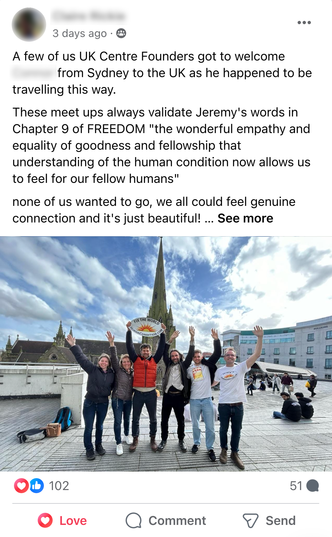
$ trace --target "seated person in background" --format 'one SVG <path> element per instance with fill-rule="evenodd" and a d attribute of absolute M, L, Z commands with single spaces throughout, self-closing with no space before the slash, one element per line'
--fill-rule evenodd
<path fill-rule="evenodd" d="M 301 407 L 302 415 L 302 417 L 306 419 L 310 419 L 313 415 L 314 413 L 314 409 L 311 401 L 309 398 L 305 398 L 302 392 L 297 392 L 293 395 L 295 395 Z"/>
<path fill-rule="evenodd" d="M 266 390 L 266 385 L 264 381 L 265 380 L 261 380 L 259 388 L 259 390 L 264 391 Z"/>
<path fill-rule="evenodd" d="M 281 393 L 281 397 L 282 397 L 284 401 L 283 406 L 281 412 L 275 411 L 273 413 L 273 417 L 277 419 L 288 419 L 295 422 L 300 421 L 302 415 L 300 403 L 291 399 L 289 393 Z"/>

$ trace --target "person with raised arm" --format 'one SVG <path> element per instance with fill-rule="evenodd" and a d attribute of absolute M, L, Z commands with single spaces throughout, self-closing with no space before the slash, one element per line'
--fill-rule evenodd
<path fill-rule="evenodd" d="M 255 326 L 253 332 L 257 337 L 257 341 L 254 353 L 245 361 L 235 365 L 236 355 L 234 347 L 227 347 L 224 358 L 226 364 L 218 369 L 215 375 L 215 380 L 220 382 L 220 394 L 218 407 L 220 424 L 220 447 L 221 445 L 220 461 L 223 465 L 227 463 L 227 453 L 228 445 L 227 434 L 230 421 L 232 426 L 231 441 L 231 459 L 239 469 L 244 470 L 245 467 L 238 454 L 239 448 L 239 444 L 243 418 L 243 404 L 246 400 L 244 381 L 244 376 L 251 368 L 261 354 L 264 330 L 259 326 Z"/>
<path fill-rule="evenodd" d="M 121 427 L 122 419 L 123 417 L 124 431 L 124 438 L 126 443 L 130 445 L 129 434 L 129 422 L 132 405 L 133 383 L 133 367 L 128 354 L 124 354 L 118 360 L 116 347 L 114 343 L 114 336 L 110 331 L 106 331 L 106 336 L 110 345 L 110 356 L 112 367 L 115 373 L 115 385 L 112 394 L 112 408 L 114 416 L 114 430 L 116 445 L 116 454 L 120 456 L 123 454 L 123 448 L 121 438 Z"/>
<path fill-rule="evenodd" d="M 193 362 L 189 367 L 187 371 L 187 377 L 191 380 L 190 403 L 190 410 L 192 422 L 194 443 L 192 447 L 192 453 L 197 454 L 200 445 L 201 433 L 199 426 L 200 417 L 202 413 L 205 424 L 205 440 L 209 458 L 211 462 L 216 462 L 216 457 L 213 447 L 215 439 L 214 418 L 214 407 L 213 407 L 211 386 L 214 380 L 214 375 L 217 369 L 216 364 L 221 356 L 221 346 L 217 331 L 213 328 L 210 333 L 214 341 L 214 352 L 208 359 L 203 357 L 202 351 L 194 348 Z M 190 327 L 191 342 L 190 345 L 194 345 L 194 341 L 195 331 L 194 327 Z"/>
<path fill-rule="evenodd" d="M 92 441 L 92 433 L 94 421 L 96 417 L 95 447 L 96 451 L 99 455 L 104 455 L 106 452 L 102 445 L 103 424 L 106 417 L 109 403 L 109 397 L 113 388 L 115 376 L 111 364 L 110 357 L 104 353 L 99 357 L 97 365 L 91 362 L 84 354 L 80 346 L 76 345 L 76 340 L 70 333 L 66 339 L 76 360 L 88 375 L 87 390 L 85 397 L 83 408 L 83 415 L 85 423 L 84 438 L 84 446 L 86 450 L 86 456 L 88 460 L 95 460 L 95 453 Z"/>
<path fill-rule="evenodd" d="M 177 432 L 180 450 L 185 453 L 188 450 L 184 441 L 185 433 L 184 404 L 189 398 L 189 384 L 187 376 L 187 370 L 191 363 L 194 352 L 194 344 L 190 342 L 189 350 L 185 361 L 182 354 L 176 349 L 172 349 L 169 354 L 169 349 L 173 341 L 177 338 L 180 333 L 179 331 L 174 331 L 165 347 L 163 358 L 166 368 L 165 374 L 162 381 L 163 397 L 161 419 L 161 441 L 157 448 L 160 453 L 166 446 L 168 435 L 168 423 L 172 409 L 173 409 L 178 423 Z"/>
<path fill-rule="evenodd" d="M 134 452 L 138 444 L 140 415 L 145 404 L 149 415 L 149 421 L 150 443 L 152 451 L 157 451 L 156 437 L 157 427 L 157 419 L 156 415 L 157 405 L 156 380 L 157 372 L 157 365 L 163 355 L 165 344 L 165 334 L 166 326 L 161 324 L 163 331 L 161 334 L 157 350 L 154 356 L 151 355 L 152 350 L 151 345 L 143 343 L 140 347 L 140 355 L 137 355 L 132 341 L 131 322 L 126 323 L 127 328 L 126 339 L 127 349 L 130 359 L 133 363 L 134 372 L 133 387 L 134 392 L 133 399 L 132 433 L 133 441 L 129 447 L 129 452 Z"/>

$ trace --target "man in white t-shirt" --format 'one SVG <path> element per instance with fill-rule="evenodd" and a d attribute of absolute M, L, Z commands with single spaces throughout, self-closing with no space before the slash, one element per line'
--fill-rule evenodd
<path fill-rule="evenodd" d="M 254 353 L 244 362 L 235 365 L 236 354 L 233 347 L 227 348 L 224 358 L 226 365 L 218 369 L 215 375 L 215 381 L 220 382 L 220 394 L 218 407 L 220 424 L 220 443 L 221 447 L 220 460 L 222 464 L 227 464 L 227 433 L 230 421 L 232 426 L 231 443 L 231 458 L 235 464 L 240 469 L 244 470 L 244 465 L 238 455 L 239 443 L 243 417 L 243 404 L 246 400 L 244 381 L 244 377 L 246 373 L 260 356 L 262 348 L 263 336 L 263 329 L 259 326 L 255 326 L 253 333 L 257 337 L 257 341 Z"/>
<path fill-rule="evenodd" d="M 214 421 L 214 409 L 212 401 L 212 397 L 211 386 L 214 380 L 214 374 L 216 370 L 216 364 L 221 355 L 221 346 L 217 331 L 212 328 L 211 335 L 214 341 L 214 351 L 209 359 L 204 358 L 202 353 L 199 349 L 194 349 L 193 362 L 187 371 L 187 377 L 191 380 L 190 403 L 190 411 L 193 429 L 193 437 L 194 443 L 192 447 L 192 453 L 197 454 L 200 445 L 201 433 L 199 423 L 201 412 L 205 423 L 205 441 L 209 459 L 212 463 L 216 461 L 216 456 L 213 447 L 215 438 Z M 195 333 L 195 329 L 190 326 L 191 341 L 190 346 L 192 344 Z"/>

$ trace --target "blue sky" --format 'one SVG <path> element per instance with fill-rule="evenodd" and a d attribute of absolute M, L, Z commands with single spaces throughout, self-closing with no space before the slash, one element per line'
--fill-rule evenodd
<path fill-rule="evenodd" d="M 180 331 L 179 348 L 186 350 L 188 342 L 188 327 L 191 323 L 196 327 L 197 343 L 206 350 L 211 350 L 210 328 L 216 328 L 221 332 L 230 328 L 248 330 L 258 323 L 267 328 L 291 326 L 298 322 L 332 315 L 332 238 L 224 237 L 163 237 L 166 280 L 167 306 L 172 305 L 174 323 Z M 18 333 L 21 339 L 40 340 L 52 340 L 61 319 L 66 333 L 72 325 L 76 338 L 103 339 L 106 330 L 112 330 L 119 341 L 124 341 L 127 320 L 146 315 L 150 306 L 159 246 L 159 237 L 0 237 L 0 349 L 5 347 L 9 334 L 13 343 Z"/>

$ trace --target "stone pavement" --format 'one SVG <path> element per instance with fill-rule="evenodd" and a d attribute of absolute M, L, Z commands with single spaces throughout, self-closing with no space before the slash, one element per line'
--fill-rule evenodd
<path fill-rule="evenodd" d="M 27 399 L 23 400 L 0 400 L 0 471 L 172 471 L 239 471 L 230 460 L 226 465 L 210 462 L 204 445 L 205 441 L 203 433 L 201 448 L 197 454 L 193 455 L 190 450 L 192 443 L 192 427 L 190 422 L 186 422 L 186 442 L 189 449 L 187 453 L 181 453 L 178 447 L 175 416 L 171 415 L 169 440 L 163 453 L 153 453 L 149 447 L 148 418 L 146 410 L 141 420 L 141 434 L 137 451 L 131 455 L 128 451 L 128 446 L 124 444 L 124 455 L 116 456 L 113 429 L 112 411 L 110 411 L 104 425 L 103 444 L 107 452 L 103 457 L 96 456 L 95 461 L 87 461 L 83 445 L 83 428 L 74 426 L 57 438 L 47 438 L 41 441 L 23 444 L 19 444 L 16 435 L 20 430 L 44 426 L 53 420 L 59 407 L 60 399 Z M 318 382 L 317 395 L 313 400 L 315 411 L 314 418 L 296 423 L 285 420 L 276 420 L 272 418 L 272 410 L 281 410 L 283 401 L 277 392 L 273 394 L 271 388 L 264 392 L 255 391 L 253 396 L 248 396 L 248 402 L 245 406 L 245 414 L 240 445 L 240 455 L 248 471 L 332 471 L 332 382 Z M 309 393 L 304 386 L 305 381 L 295 380 L 295 391 L 302 391 L 306 397 Z M 216 437 L 215 448 L 218 456 L 220 451 L 218 434 L 219 422 L 215 421 Z M 158 401 L 158 429 L 160 423 L 161 397 Z M 217 404 L 219 392 L 214 390 L 214 399 Z"/>

